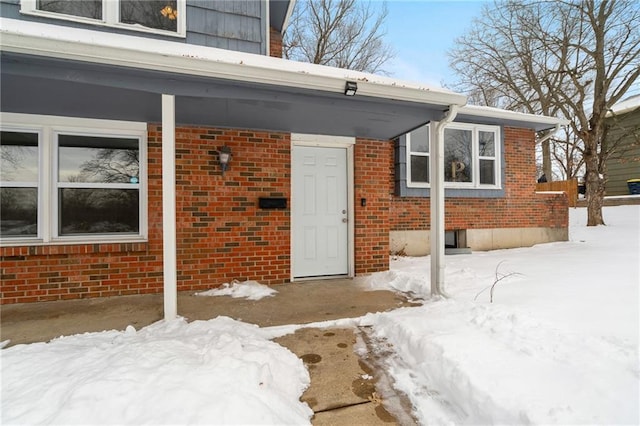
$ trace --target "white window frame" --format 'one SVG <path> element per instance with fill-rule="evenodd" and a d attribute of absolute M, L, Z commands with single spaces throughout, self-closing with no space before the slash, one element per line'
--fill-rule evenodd
<path fill-rule="evenodd" d="M 414 156 L 426 157 L 428 159 L 427 164 L 430 165 L 430 157 L 431 153 L 429 148 L 429 152 L 423 152 L 419 151 L 415 152 L 410 151 L 412 146 L 411 141 L 411 132 L 406 134 L 406 145 L 407 159 L 406 163 L 407 173 L 407 186 L 411 187 L 420 188 L 429 188 L 431 180 L 431 172 L 429 169 L 428 182 L 415 182 L 415 183 L 411 180 L 412 172 L 412 164 L 411 157 Z M 429 138 L 433 137 L 432 136 L 432 128 L 430 123 L 423 127 L 427 127 L 428 131 Z"/>
<path fill-rule="evenodd" d="M 0 120 L 1 125 L 0 128 L 2 131 L 32 133 L 38 135 L 38 144 L 37 148 L 38 156 L 38 176 L 36 182 L 23 182 L 15 181 L 2 182 L 1 187 L 30 188 L 34 187 L 38 190 L 37 207 L 38 216 L 37 219 L 37 232 L 36 236 L 30 236 L 10 238 L 10 240 L 33 241 L 37 240 L 43 231 L 42 223 L 40 219 L 40 213 L 43 208 L 43 176 L 48 170 L 43 170 L 42 165 L 42 158 L 44 158 L 43 147 L 43 134 L 42 129 L 12 124 L 5 124 L 4 120 Z"/>
<path fill-rule="evenodd" d="M 4 131 L 18 131 L 39 133 L 38 229 L 38 236 L 32 237 L 0 238 L 0 246 L 75 244 L 110 243 L 143 242 L 148 241 L 148 220 L 147 209 L 148 201 L 147 156 L 147 123 L 92 119 L 9 113 L 0 113 L 0 128 Z M 126 137 L 139 139 L 139 182 L 137 186 L 139 193 L 139 232 L 135 234 L 89 234 L 61 236 L 58 230 L 58 163 L 57 134 L 64 134 L 106 137 Z M 127 184 L 125 188 L 132 188 L 132 184 Z M 83 187 L 92 186 L 83 183 Z M 99 187 L 106 187 L 100 183 Z"/>
<path fill-rule="evenodd" d="M 176 4 L 178 12 L 177 21 L 177 28 L 175 32 L 147 27 L 137 24 L 129 24 L 120 22 L 120 13 L 119 0 L 102 0 L 102 20 L 58 13 L 40 10 L 37 7 L 37 0 L 21 0 L 20 4 L 21 6 L 20 12 L 23 14 L 69 21 L 94 25 L 104 26 L 141 32 L 151 33 L 182 38 L 186 38 L 186 0 L 176 0 Z"/>
<path fill-rule="evenodd" d="M 487 125 L 463 123 L 451 123 L 444 128 L 451 129 L 472 131 L 472 159 L 473 163 L 472 182 L 444 182 L 445 188 L 468 189 L 502 189 L 501 175 L 502 159 L 500 126 Z M 406 180 L 408 188 L 430 188 L 430 182 L 432 181 L 431 170 L 429 170 L 429 183 L 419 182 L 413 182 L 411 178 L 411 155 L 423 156 L 428 155 L 431 153 L 411 152 L 410 133 L 405 135 L 406 139 L 406 165 L 407 173 Z M 478 143 L 480 131 L 495 133 L 495 157 L 479 156 Z M 495 184 L 480 184 L 480 159 L 494 159 Z M 432 138 L 437 123 L 433 122 L 426 125 L 429 126 L 429 138 Z"/>

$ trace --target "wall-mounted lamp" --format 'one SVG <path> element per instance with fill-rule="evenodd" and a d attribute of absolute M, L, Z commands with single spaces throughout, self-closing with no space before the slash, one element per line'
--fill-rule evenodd
<path fill-rule="evenodd" d="M 358 83 L 354 82 L 347 81 L 345 85 L 344 95 L 349 96 L 353 96 L 356 94 L 357 90 L 357 84 Z"/>
<path fill-rule="evenodd" d="M 223 177 L 225 175 L 224 174 L 230 161 L 232 153 L 231 153 L 231 148 L 225 145 L 221 147 L 219 151 L 217 151 L 218 155 L 218 157 L 222 172 Z"/>

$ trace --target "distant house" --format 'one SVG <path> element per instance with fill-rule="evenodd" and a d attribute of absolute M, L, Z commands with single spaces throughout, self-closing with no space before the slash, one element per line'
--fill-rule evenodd
<path fill-rule="evenodd" d="M 70 1 L 0 0 L 1 96 L 0 128 L 1 132 L 0 221 L 1 299 L 2 304 L 149 293 L 203 290 L 236 279 L 254 279 L 269 285 L 312 278 L 349 277 L 384 270 L 389 266 L 390 241 L 430 229 L 429 208 L 431 179 L 428 162 L 435 124 L 458 110 L 457 118 L 445 130 L 446 229 L 457 232 L 457 238 L 478 249 L 520 245 L 567 239 L 567 202 L 563 194 L 535 195 L 534 131 L 553 128 L 560 122 L 554 118 L 464 106 L 467 97 L 447 90 L 379 76 L 281 59 L 282 35 L 294 2 L 281 0 L 190 1 Z"/>
<path fill-rule="evenodd" d="M 629 194 L 627 181 L 633 179 L 640 179 L 640 95 L 635 95 L 613 106 L 607 115 L 607 125 L 609 129 L 607 136 L 607 143 L 615 145 L 614 153 L 607 159 L 606 163 L 608 174 L 608 179 L 606 185 L 606 195 L 611 196 Z"/>

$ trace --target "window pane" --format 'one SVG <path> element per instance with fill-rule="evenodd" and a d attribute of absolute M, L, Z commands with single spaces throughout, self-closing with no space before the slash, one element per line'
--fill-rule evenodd
<path fill-rule="evenodd" d="M 60 206 L 59 217 L 60 235 L 85 234 L 128 233 L 139 233 L 139 190 L 111 189 L 81 189 L 61 188 L 59 192 L 59 202 Z"/>
<path fill-rule="evenodd" d="M 480 159 L 480 184 L 496 184 L 495 177 L 495 160 L 488 160 Z"/>
<path fill-rule="evenodd" d="M 491 157 L 495 156 L 495 133 L 493 132 L 479 131 L 479 156 L 486 156 Z"/>
<path fill-rule="evenodd" d="M 96 19 L 102 19 L 102 0 L 38 0 L 37 7 L 40 10 L 64 14 L 89 18 Z"/>
<path fill-rule="evenodd" d="M 14 237 L 37 236 L 37 220 L 38 192 L 37 188 L 16 188 L 4 187 L 0 189 L 0 236 L 4 238 L 7 237 Z"/>
<path fill-rule="evenodd" d="M 14 132 L 2 131 L 0 138 L 0 181 L 7 182 L 38 182 L 38 134 L 32 133 Z"/>
<path fill-rule="evenodd" d="M 132 139 L 63 135 L 59 135 L 58 139 L 59 145 L 59 157 L 58 178 L 59 182 L 124 183 L 139 184 L 139 160 L 138 139 Z"/>
<path fill-rule="evenodd" d="M 452 129 L 445 129 L 444 134 L 444 163 L 445 181 L 450 182 L 472 182 L 473 171 L 472 162 L 472 131 L 468 130 Z"/>
<path fill-rule="evenodd" d="M 411 156 L 411 181 L 414 183 L 429 183 L 429 156 Z"/>
<path fill-rule="evenodd" d="M 159 1 L 151 0 L 120 0 L 120 22 L 130 24 L 138 24 L 146 27 L 177 32 L 177 1 L 171 1 L 163 0 Z"/>
<path fill-rule="evenodd" d="M 410 133 L 410 152 L 420 152 L 429 153 L 429 126 L 424 126 L 411 132 Z"/>

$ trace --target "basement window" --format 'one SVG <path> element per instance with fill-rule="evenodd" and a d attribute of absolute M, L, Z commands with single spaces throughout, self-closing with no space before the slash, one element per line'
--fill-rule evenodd
<path fill-rule="evenodd" d="M 467 254 L 471 253 L 471 249 L 467 247 L 467 239 L 466 230 L 451 230 L 445 232 L 445 254 Z"/>

